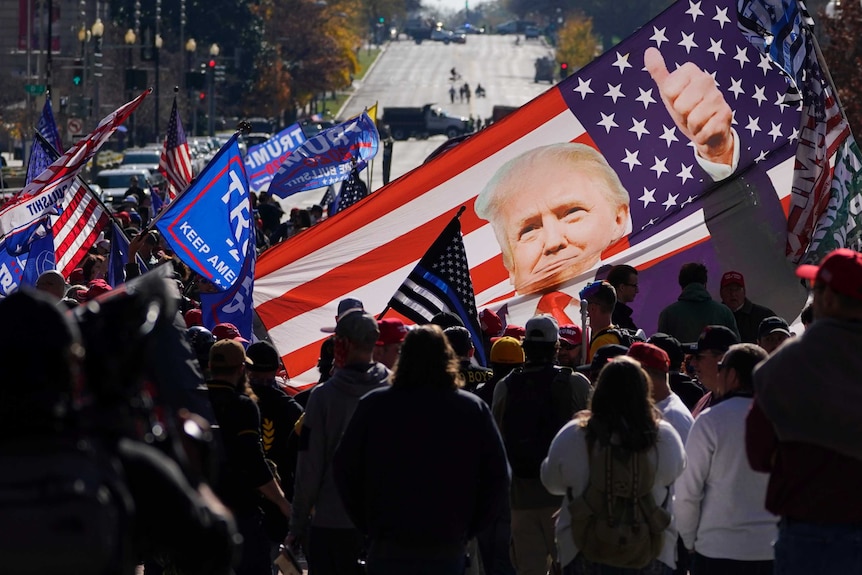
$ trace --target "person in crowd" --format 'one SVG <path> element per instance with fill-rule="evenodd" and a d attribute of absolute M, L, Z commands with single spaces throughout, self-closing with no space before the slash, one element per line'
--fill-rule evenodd
<path fill-rule="evenodd" d="M 499 338 L 491 345 L 490 358 L 491 369 L 493 373 L 490 379 L 477 387 L 475 393 L 485 401 L 491 407 L 493 399 L 494 389 L 497 383 L 515 369 L 523 366 L 525 362 L 525 356 L 520 340 L 506 336 Z"/>
<path fill-rule="evenodd" d="M 459 316 L 453 313 L 447 311 L 443 311 L 434 315 L 429 322 L 438 326 L 445 331 L 447 329 L 451 327 L 465 327 L 463 322 Z"/>
<path fill-rule="evenodd" d="M 286 519 L 290 519 L 292 509 L 281 488 L 274 478 L 265 458 L 260 437 L 260 412 L 249 393 L 247 369 L 251 364 L 241 343 L 230 339 L 214 342 L 210 350 L 209 367 L 212 378 L 207 381 L 209 396 L 219 426 L 225 461 L 217 489 L 217 493 L 234 515 L 243 540 L 241 563 L 236 569 L 237 575 L 261 575 L 271 571 L 271 551 L 269 541 L 263 527 L 258 498 L 262 495 L 280 511 Z"/>
<path fill-rule="evenodd" d="M 747 297 L 744 276 L 738 271 L 728 271 L 723 274 L 720 283 L 720 295 L 722 303 L 732 310 L 737 325 L 741 342 L 750 343 L 756 343 L 759 335 L 758 329 L 762 320 L 777 315 L 767 307 L 754 303 Z"/>
<path fill-rule="evenodd" d="M 252 363 L 247 366 L 250 387 L 256 397 L 261 419 L 261 441 L 265 458 L 273 464 L 275 477 L 287 500 L 293 500 L 298 441 L 294 428 L 303 411 L 302 407 L 278 387 L 276 376 L 280 366 L 279 354 L 273 345 L 265 341 L 260 341 L 250 345 L 245 353 Z M 278 552 L 278 545 L 282 543 L 288 532 L 288 523 L 285 517 L 279 513 L 277 508 L 264 499 L 264 526 L 271 542 L 271 560 Z"/>
<path fill-rule="evenodd" d="M 107 258 L 104 256 L 93 254 L 87 254 L 84 258 L 81 263 L 85 283 L 98 279 L 104 279 L 107 272 Z"/>
<path fill-rule="evenodd" d="M 630 227 L 629 195 L 603 156 L 591 147 L 576 143 L 560 143 L 535 148 L 504 164 L 495 174 L 476 199 L 475 210 L 480 217 L 490 222 L 502 252 L 504 263 L 517 294 L 525 294 L 547 291 L 589 270 L 599 262 L 602 252 L 625 235 Z"/>
<path fill-rule="evenodd" d="M 614 344 L 618 345 L 624 343 L 616 331 L 617 326 L 612 323 L 612 316 L 616 301 L 616 293 L 611 284 L 605 281 L 595 282 L 582 292 L 587 302 L 587 314 L 589 318 L 591 335 L 587 360 L 591 361 L 597 350 L 606 345 Z"/>
<path fill-rule="evenodd" d="M 503 331 L 503 336 L 512 337 L 522 342 L 525 337 L 525 330 L 524 326 L 517 325 L 513 324 L 507 324 Z"/>
<path fill-rule="evenodd" d="M 614 358 L 618 356 L 627 354 L 628 348 L 622 345 L 616 344 L 610 344 L 602 347 L 597 350 L 590 363 L 578 366 L 577 371 L 582 374 L 586 374 L 590 382 L 594 385 L 602 368 L 610 361 Z"/>
<path fill-rule="evenodd" d="M 638 272 L 634 267 L 624 264 L 613 266 L 608 273 L 606 280 L 615 289 L 616 299 L 611 321 L 615 325 L 634 331 L 638 329 L 632 318 L 633 310 L 628 304 L 634 301 L 638 293 Z"/>
<path fill-rule="evenodd" d="M 688 351 L 693 354 L 691 362 L 699 382 L 707 391 L 694 407 L 692 414 L 695 418 L 705 409 L 719 402 L 723 394 L 723 389 L 719 380 L 720 363 L 723 356 L 732 345 L 739 343 L 737 335 L 724 326 L 713 325 L 705 327 L 695 344 L 688 344 Z"/>
<path fill-rule="evenodd" d="M 686 373 L 684 364 L 685 356 L 682 346 L 677 339 L 661 332 L 657 332 L 648 338 L 647 342 L 663 349 L 668 356 L 670 364 L 669 375 L 669 384 L 672 392 L 678 396 L 689 411 L 693 410 L 699 400 L 703 397 L 705 390 L 699 383 L 694 380 Z"/>
<path fill-rule="evenodd" d="M 219 341 L 227 339 L 239 342 L 243 344 L 248 344 L 249 342 L 247 339 L 243 338 L 238 329 L 234 324 L 225 322 L 215 325 L 212 332 L 218 342 Z"/>
<path fill-rule="evenodd" d="M 669 372 L 671 364 L 668 354 L 660 347 L 650 343 L 635 342 L 631 346 L 627 355 L 637 360 L 641 365 L 649 378 L 650 389 L 652 399 L 664 420 L 671 424 L 680 437 L 681 441 L 685 444 L 694 421 L 689 409 L 672 390 L 669 383 Z M 677 539 L 677 562 L 673 573 L 680 575 L 687 575 L 690 562 L 690 558 L 687 549 L 677 534 L 677 529 L 673 521 L 667 531 L 669 537 Z M 672 501 L 667 504 L 670 510 Z"/>
<path fill-rule="evenodd" d="M 367 572 L 371 575 L 420 574 L 461 575 L 464 571 L 466 541 L 491 523 L 506 498 L 509 480 L 504 447 L 488 407 L 480 399 L 459 389 L 463 385 L 456 355 L 438 325 L 426 324 L 408 332 L 390 386 L 367 393 L 359 402 L 336 451 L 333 463 L 335 481 L 345 509 L 354 523 L 368 538 Z"/>
<path fill-rule="evenodd" d="M 318 384 L 323 383 L 331 377 L 334 366 L 334 345 L 335 337 L 332 335 L 322 341 L 317 364 L 318 371 L 320 375 L 317 384 L 313 384 L 293 396 L 295 400 L 304 410 L 306 406 L 311 393 L 314 388 Z"/>
<path fill-rule="evenodd" d="M 799 266 L 797 275 L 812 282 L 814 321 L 801 336 L 787 341 L 755 369 L 754 377 L 755 400 L 746 420 L 746 449 L 752 469 L 770 474 L 765 501 L 766 509 L 781 517 L 775 551 L 775 572 L 787 575 L 814 573 L 862 573 L 862 555 L 859 550 L 862 537 L 862 507 L 856 504 L 862 476 L 862 421 L 860 417 L 859 375 L 862 365 L 862 254 L 848 249 L 838 249 L 827 255 L 818 266 Z"/>
<path fill-rule="evenodd" d="M 648 376 L 651 397 L 655 406 L 661 414 L 663 419 L 672 425 L 679 435 L 684 444 L 687 439 L 694 420 L 689 410 L 671 389 L 669 383 L 670 360 L 665 351 L 656 345 L 642 342 L 634 342 L 626 354 L 637 360 Z"/>
<path fill-rule="evenodd" d="M 378 320 L 378 327 L 380 331 L 380 336 L 374 348 L 374 360 L 383 364 L 389 369 L 393 369 L 397 360 L 403 340 L 408 331 L 407 326 L 399 318 L 387 318 Z"/>
<path fill-rule="evenodd" d="M 53 270 L 48 270 L 39 275 L 35 284 L 36 289 L 49 295 L 58 301 L 64 299 L 67 286 L 65 280 L 60 272 Z"/>
<path fill-rule="evenodd" d="M 284 211 L 279 202 L 274 199 L 269 192 L 264 191 L 260 193 L 257 210 L 262 222 L 262 230 L 264 235 L 268 237 L 272 235 L 280 224 L 281 220 L 284 215 Z"/>
<path fill-rule="evenodd" d="M 199 365 L 201 372 L 207 380 L 211 378 L 209 370 L 209 352 L 216 340 L 215 336 L 207 329 L 201 325 L 189 327 L 186 332 L 187 339 L 188 339 Z"/>
<path fill-rule="evenodd" d="M 745 452 L 745 419 L 753 400 L 752 372 L 757 364 L 767 357 L 766 351 L 754 344 L 743 343 L 732 345 L 721 360 L 718 383 L 722 391 L 722 401 L 701 413 L 695 422 L 685 444 L 688 462 L 685 470 L 676 483 L 674 508 L 677 526 L 686 548 L 692 553 L 691 575 L 711 575 L 721 573 L 731 573 L 743 575 L 771 575 L 773 571 L 773 542 L 776 538 L 778 518 L 763 507 L 769 475 L 755 471 L 749 466 Z"/>
<path fill-rule="evenodd" d="M 773 353 L 780 345 L 793 336 L 788 324 L 783 318 L 776 316 L 771 316 L 762 320 L 758 328 L 757 341 L 755 342 L 769 354 Z"/>
<path fill-rule="evenodd" d="M 80 400 L 83 394 L 92 400 L 97 386 L 86 367 L 86 356 L 94 352 L 82 338 L 79 326 L 48 294 L 25 287 L 0 300 L 0 323 L 7 327 L 0 335 L 0 355 L 8 382 L 27 382 L 22 385 L 5 385 L 0 388 L 0 447 L 4 471 L 0 494 L 0 553 L 5 573 L 47 572 L 59 565 L 79 573 L 133 573 L 138 560 L 151 558 L 155 549 L 183 574 L 230 575 L 236 551 L 236 527 L 230 513 L 214 494 L 209 485 L 158 448 L 101 423 L 100 411 L 83 412 Z M 85 538 L 112 528 L 121 530 L 100 538 L 100 545 L 83 549 L 79 546 Z M 130 424 L 122 410 L 112 409 L 109 418 L 117 429 Z M 27 515 L 33 497 L 39 505 Z M 88 497 L 98 501 L 98 514 L 95 505 L 88 504 Z M 38 534 L 49 539 L 27 539 Z M 33 525 L 36 516 L 46 521 Z"/>
<path fill-rule="evenodd" d="M 574 370 L 581 364 L 582 358 L 582 331 L 581 327 L 574 324 L 563 324 L 559 326 L 559 340 L 558 361 L 559 365 L 570 368 Z"/>
<path fill-rule="evenodd" d="M 503 323 L 498 314 L 489 308 L 486 308 L 479 312 L 478 316 L 483 342 L 483 349 L 490 350 L 493 344 L 492 338 L 497 338 L 502 336 L 504 327 Z"/>
<path fill-rule="evenodd" d="M 355 306 L 357 301 L 344 303 L 354 306 L 344 311 L 335 326 L 334 359 L 335 371 L 330 379 L 314 388 L 308 400 L 300 433 L 300 444 L 294 493 L 294 508 L 288 539 L 291 546 L 300 540 L 305 548 L 310 570 L 315 575 L 333 575 L 354 574 L 363 549 L 363 537 L 349 517 L 334 483 L 332 460 L 336 448 L 361 397 L 370 391 L 389 384 L 390 371 L 383 365 L 373 361 L 373 351 L 380 334 L 376 319 Z"/>
<path fill-rule="evenodd" d="M 590 389 L 587 379 L 555 364 L 559 343 L 559 330 L 555 319 L 548 315 L 539 315 L 528 320 L 525 327 L 525 338 L 522 344 L 526 361 L 524 368 L 514 371 L 497 383 L 492 400 L 492 412 L 502 433 L 513 474 L 510 499 L 511 503 L 512 561 L 519 575 L 544 575 L 556 557 L 553 533 L 554 515 L 559 507 L 561 500 L 558 494 L 549 493 L 539 479 L 539 467 L 555 434 L 577 412 L 586 408 Z M 554 406 L 549 412 L 547 405 Z"/>
<path fill-rule="evenodd" d="M 459 359 L 461 374 L 464 381 L 463 387 L 467 391 L 475 392 L 477 387 L 489 381 L 493 377 L 493 372 L 489 369 L 473 365 L 472 360 L 475 350 L 470 333 L 465 327 L 459 326 L 452 326 L 444 330 L 444 334 Z"/>
<path fill-rule="evenodd" d="M 675 535 L 666 532 L 659 557 L 642 570 L 615 569 L 591 564 L 575 545 L 572 532 L 572 520 L 568 505 L 587 490 L 591 474 L 591 452 L 598 447 L 609 449 L 612 444 L 632 453 L 646 452 L 655 473 L 651 495 L 658 506 L 670 499 L 670 488 L 685 467 L 685 452 L 678 434 L 669 423 L 661 419 L 651 400 L 647 375 L 636 360 L 628 357 L 616 357 L 605 365 L 600 372 L 590 403 L 590 411 L 580 414 L 557 434 L 541 467 L 541 481 L 549 492 L 562 497 L 563 501 L 556 525 L 556 536 L 560 560 L 565 575 L 585 573 L 665 573 L 674 565 Z"/>
<path fill-rule="evenodd" d="M 707 325 L 722 325 L 732 331 L 738 338 L 739 334 L 732 311 L 726 306 L 714 301 L 706 288 L 708 276 L 707 267 L 701 263 L 694 262 L 681 265 L 678 282 L 682 290 L 677 302 L 670 304 L 660 312 L 657 331 L 673 336 L 683 343 L 695 341 Z"/>

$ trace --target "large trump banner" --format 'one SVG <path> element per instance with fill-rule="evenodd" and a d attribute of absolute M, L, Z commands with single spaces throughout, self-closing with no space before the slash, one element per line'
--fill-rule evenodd
<path fill-rule="evenodd" d="M 467 207 L 460 219 L 478 309 L 493 308 L 506 322 L 521 325 L 536 313 L 553 313 L 559 320 L 580 323 L 578 292 L 587 283 L 603 276 L 612 265 L 625 263 L 638 268 L 640 293 L 632 305 L 636 324 L 653 334 L 660 311 L 679 297 L 678 272 L 684 262 L 702 262 L 710 272 L 708 288 L 717 296 L 720 274 L 731 269 L 745 275 L 748 296 L 792 320 L 804 305 L 806 291 L 793 274 L 797 256 L 789 246 L 788 214 L 804 193 L 829 193 L 829 186 L 804 190 L 794 166 L 799 146 L 822 149 L 822 142 L 838 142 L 839 120 L 815 135 L 817 120 L 804 99 L 817 99 L 820 111 L 832 101 L 828 86 L 805 87 L 798 78 L 819 78 L 814 74 L 796 76 L 781 69 L 768 51 L 797 54 L 804 28 L 754 44 L 750 38 L 771 36 L 769 25 L 744 14 L 745 35 L 734 1 L 681 0 L 610 51 L 514 113 L 344 211 L 266 253 L 257 261 L 255 307 L 295 381 L 317 380 L 315 365 L 322 337 L 319 327 L 332 324 L 340 298 L 359 297 L 368 311 L 378 314 L 460 207 Z M 805 215 L 808 233 L 819 217 L 816 210 Z M 760 7 L 770 2 L 740 2 L 742 8 Z"/>

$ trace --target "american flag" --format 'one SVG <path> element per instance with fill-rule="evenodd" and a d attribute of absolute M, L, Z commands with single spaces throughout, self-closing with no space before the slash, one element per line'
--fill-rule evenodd
<path fill-rule="evenodd" d="M 372 313 L 381 310 L 462 205 L 468 207 L 460 219 L 477 308 L 507 309 L 509 322 L 521 325 L 536 312 L 541 294 L 516 294 L 491 225 L 475 213 L 474 198 L 504 163 L 542 145 L 564 142 L 578 142 L 598 149 L 618 175 L 630 198 L 630 231 L 621 241 L 607 249 L 594 267 L 558 287 L 576 301 L 579 289 L 594 278 L 599 267 L 621 263 L 635 266 L 641 274 L 635 321 L 650 334 L 663 307 L 676 300 L 678 266 L 687 261 L 704 261 L 716 286 L 722 272 L 732 268 L 749 276 L 752 295 L 786 316 L 802 307 L 805 296 L 783 256 L 794 161 L 800 134 L 800 108 L 797 90 L 774 63 L 739 32 L 735 3 L 730 0 L 680 0 L 623 42 L 514 113 L 374 193 L 357 206 L 265 252 L 258 261 L 255 289 L 256 310 L 296 381 L 311 381 L 320 344 L 318 329 L 330 323 L 341 297 L 358 297 Z M 670 71 L 689 61 L 711 75 L 733 112 L 733 127 L 740 143 L 738 166 L 729 179 L 714 181 L 700 165 L 689 142 L 671 118 L 644 63 L 644 52 L 650 47 L 659 49 Z M 782 273 L 773 273 L 773 266 L 782 266 Z"/>
<path fill-rule="evenodd" d="M 333 207 L 332 215 L 346 209 L 367 196 L 369 192 L 367 186 L 362 180 L 359 175 L 359 170 L 354 166 L 351 171 L 349 178 L 342 183 L 340 191 L 334 202 Z"/>
<path fill-rule="evenodd" d="M 480 364 L 485 365 L 485 354 L 468 262 L 460 226 L 459 213 L 446 227 L 408 276 L 389 302 L 390 307 L 418 324 L 428 323 L 438 312 L 449 312 L 458 316 L 470 332 Z"/>
<path fill-rule="evenodd" d="M 110 221 L 110 215 L 88 186 L 76 179 L 63 201 L 61 214 L 53 219 L 52 232 L 53 230 L 56 268 L 64 277 L 68 277 L 86 255 Z"/>
<path fill-rule="evenodd" d="M 192 169 L 189 149 L 186 137 L 177 108 L 177 101 L 175 95 L 169 121 L 167 134 L 159 164 L 159 171 L 165 176 L 167 183 L 167 191 L 169 198 L 173 199 L 187 188 L 192 179 Z"/>
<path fill-rule="evenodd" d="M 835 94 L 818 59 L 812 20 L 801 1 L 745 0 L 740 3 L 740 26 L 751 42 L 762 52 L 767 53 L 790 78 L 801 95 L 803 103 L 800 142 L 795 169 L 788 219 L 787 255 L 794 264 L 799 262 L 818 263 L 828 252 L 819 246 L 822 234 L 814 234 L 815 226 L 824 217 L 830 222 L 835 218 L 825 210 L 830 197 L 831 174 L 827 163 L 844 139 L 851 134 L 849 125 L 842 114 Z M 821 226 L 829 227 L 829 222 L 821 222 Z"/>

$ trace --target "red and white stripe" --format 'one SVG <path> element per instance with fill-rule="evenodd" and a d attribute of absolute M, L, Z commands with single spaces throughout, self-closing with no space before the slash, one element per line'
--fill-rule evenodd
<path fill-rule="evenodd" d="M 159 169 L 164 175 L 168 183 L 167 192 L 170 199 L 174 199 L 187 188 L 192 179 L 192 167 L 189 149 L 187 142 L 170 149 L 164 149 L 160 158 Z"/>
<path fill-rule="evenodd" d="M 62 214 L 54 220 L 52 227 L 54 238 L 56 268 L 64 277 L 68 277 L 86 255 L 110 221 L 110 216 L 99 202 L 87 188 L 76 180 L 64 199 Z"/>

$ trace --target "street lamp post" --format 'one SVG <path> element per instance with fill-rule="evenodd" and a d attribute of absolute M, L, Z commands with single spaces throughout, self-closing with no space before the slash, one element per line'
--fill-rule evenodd
<path fill-rule="evenodd" d="M 216 109 L 215 104 L 215 66 L 210 66 L 209 75 L 209 104 L 208 133 L 211 138 L 215 135 L 215 113 Z M 219 55 L 220 49 L 216 43 L 214 43 L 210 46 L 209 53 L 213 61 Z"/>
<path fill-rule="evenodd" d="M 95 111 L 95 121 L 98 123 L 101 118 L 100 109 L 100 83 L 102 76 L 102 41 L 104 33 L 104 24 L 100 18 L 97 18 L 91 28 L 91 33 L 94 40 L 93 79 L 93 107 Z"/>
<path fill-rule="evenodd" d="M 192 68 L 192 64 L 197 47 L 196 42 L 193 38 L 190 38 L 185 44 L 185 48 L 187 55 L 187 67 L 186 84 L 187 94 L 189 98 L 188 104 L 188 111 L 192 116 L 192 135 L 197 136 L 197 98 L 192 98 L 191 93 L 191 87 L 189 84 L 189 73 L 193 72 Z M 191 103 L 193 99 L 194 104 Z"/>
<path fill-rule="evenodd" d="M 160 137 L 159 126 L 159 110 L 160 84 L 159 80 L 160 64 L 160 51 L 163 45 L 163 41 L 160 34 L 156 34 L 154 40 L 155 83 L 154 84 L 155 92 L 154 121 L 154 136 L 158 142 Z"/>
<path fill-rule="evenodd" d="M 128 62 L 126 78 L 127 88 L 129 95 L 129 100 L 133 98 L 132 90 L 134 71 L 132 66 L 133 62 L 133 47 L 137 38 L 134 30 L 128 29 L 124 37 L 125 44 L 128 46 Z M 135 140 L 135 115 L 134 112 L 131 116 L 131 128 L 129 138 L 129 142 L 130 146 L 134 146 Z"/>

